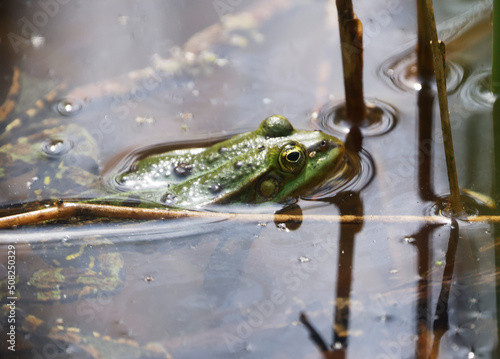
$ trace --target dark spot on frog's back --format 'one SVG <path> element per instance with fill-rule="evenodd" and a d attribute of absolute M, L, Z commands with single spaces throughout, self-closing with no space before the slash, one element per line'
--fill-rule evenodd
<path fill-rule="evenodd" d="M 213 194 L 217 194 L 221 192 L 224 188 L 223 187 L 220 183 L 217 183 L 209 187 L 209 191 Z"/>
<path fill-rule="evenodd" d="M 238 161 L 234 163 L 234 168 L 236 169 L 240 169 L 243 165 L 244 163 L 242 161 Z"/>
<path fill-rule="evenodd" d="M 175 166 L 174 171 L 176 175 L 184 177 L 188 176 L 191 174 L 193 167 L 193 165 L 188 163 L 180 163 Z"/>
<path fill-rule="evenodd" d="M 177 200 L 177 196 L 171 193 L 166 193 L 161 197 L 160 202 L 163 204 L 167 206 L 172 206 L 176 204 Z"/>

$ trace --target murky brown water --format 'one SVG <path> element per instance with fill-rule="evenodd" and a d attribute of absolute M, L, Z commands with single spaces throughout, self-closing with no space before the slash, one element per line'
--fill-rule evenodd
<path fill-rule="evenodd" d="M 434 204 L 449 192 L 437 105 L 432 91 L 422 90 L 415 76 L 416 11 L 412 2 L 384 1 L 359 1 L 353 5 L 365 28 L 365 94 L 392 118 L 383 127 L 357 134 L 343 130 L 332 111 L 344 97 L 335 7 L 324 3 L 280 0 L 243 2 L 221 0 L 214 2 L 61 1 L 48 10 L 35 2 L 2 5 L 0 23 L 2 33 L 0 95 L 5 98 L 14 66 L 19 66 L 23 83 L 18 110 L 20 114 L 57 85 L 65 84 L 56 101 L 30 121 L 45 128 L 53 122 L 83 126 L 92 136 L 78 152 L 91 153 L 90 144 L 99 150 L 96 162 L 76 162 L 107 176 L 127 154 L 146 148 L 162 149 L 172 143 L 206 141 L 255 129 L 262 120 L 275 112 L 287 116 L 297 129 L 321 129 L 346 141 L 351 172 L 297 201 L 305 220 L 294 224 L 254 221 L 189 219 L 153 222 L 99 223 L 82 222 L 0 231 L 2 246 L 15 245 L 19 289 L 25 296 L 17 302 L 17 307 L 46 321 L 46 331 L 27 334 L 18 327 L 17 352 L 7 351 L 2 328 L 1 354 L 16 358 L 92 357 L 88 348 L 46 333 L 57 324 L 78 327 L 83 337 L 106 336 L 133 341 L 143 348 L 143 357 L 154 357 L 148 342 L 164 348 L 172 358 L 315 358 L 322 357 L 299 318 L 302 311 L 332 349 L 331 358 L 495 358 L 497 322 L 494 225 L 487 223 L 428 224 L 423 217 L 435 213 Z M 436 2 L 436 16 L 448 49 L 451 115 L 460 186 L 490 197 L 495 193 L 493 111 L 493 98 L 485 86 L 491 65 L 490 52 L 489 4 L 485 1 Z M 126 277 L 120 290 L 77 301 L 69 300 L 49 305 L 30 300 L 34 290 L 26 284 L 33 271 L 50 266 L 27 243 L 52 240 L 52 253 L 71 242 L 79 249 L 84 237 L 98 234 L 110 240 L 104 250 L 123 256 Z M 35 166 L 19 170 L 18 178 L 0 182 L 0 199 L 3 205 L 35 200 L 26 190 L 38 173 Z M 218 10 L 234 15 L 249 11 L 258 22 L 254 26 L 220 35 Z M 106 357 L 141 357 L 123 343 L 107 350 L 93 344 Z M 339 224 L 338 214 L 365 216 L 362 222 Z M 172 65 L 157 58 L 184 59 L 174 65 L 183 66 L 180 74 L 167 74 Z M 497 212 L 474 200 L 472 204 L 480 215 Z M 65 151 L 65 146 L 48 142 L 45 151 Z M 16 137 L 16 130 L 0 138 L 2 146 Z M 124 74 L 139 76 L 146 67 L 153 69 L 142 80 Z M 192 38 L 198 31 L 207 36 L 207 42 Z M 0 274 L 6 275 L 6 258 L 1 258 Z M 217 55 L 206 54 L 196 58 L 202 47 Z M 274 206 L 260 211 L 271 213 L 282 206 Z M 189 50 L 187 55 L 174 49 L 183 46 Z M 331 215 L 331 220 L 314 216 Z"/>

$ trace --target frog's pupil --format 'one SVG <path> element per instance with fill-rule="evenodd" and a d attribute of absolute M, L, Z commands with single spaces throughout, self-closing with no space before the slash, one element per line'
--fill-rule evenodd
<path fill-rule="evenodd" d="M 287 156 L 287 160 L 291 162 L 295 162 L 299 160 L 300 156 L 300 153 L 297 151 L 296 151 L 289 153 Z"/>

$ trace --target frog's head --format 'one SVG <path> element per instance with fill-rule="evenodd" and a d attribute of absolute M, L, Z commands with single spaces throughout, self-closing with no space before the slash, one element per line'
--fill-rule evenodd
<path fill-rule="evenodd" d="M 327 178 L 327 176 L 336 170 L 338 163 L 344 158 L 345 148 L 343 142 L 336 137 L 317 131 L 296 131 L 285 117 L 277 115 L 265 119 L 258 130 L 260 135 L 264 136 L 273 143 L 268 150 L 266 160 L 270 168 L 255 183 L 255 202 L 276 201 L 281 201 L 287 198 L 297 196 L 306 190 L 317 185 Z"/>

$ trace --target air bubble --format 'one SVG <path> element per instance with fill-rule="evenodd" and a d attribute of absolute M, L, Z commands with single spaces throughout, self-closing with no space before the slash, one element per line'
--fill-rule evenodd
<path fill-rule="evenodd" d="M 60 139 L 46 139 L 42 144 L 42 151 L 47 157 L 52 158 L 56 158 L 61 156 L 70 151 L 73 146 L 72 142 L 68 140 Z"/>
<path fill-rule="evenodd" d="M 413 237 L 409 236 L 405 236 L 404 238 L 404 242 L 411 244 L 416 243 L 416 239 Z"/>
<path fill-rule="evenodd" d="M 72 116 L 80 112 L 82 108 L 82 104 L 81 101 L 74 99 L 66 98 L 58 101 L 56 108 L 57 112 L 63 116 Z"/>
<path fill-rule="evenodd" d="M 298 256 L 298 261 L 301 263 L 306 263 L 311 261 L 311 259 L 305 256 L 300 256 L 299 258 Z"/>
<path fill-rule="evenodd" d="M 279 223 L 275 226 L 277 226 L 278 230 L 286 232 L 289 232 L 289 230 L 286 225 L 286 223 Z"/>

